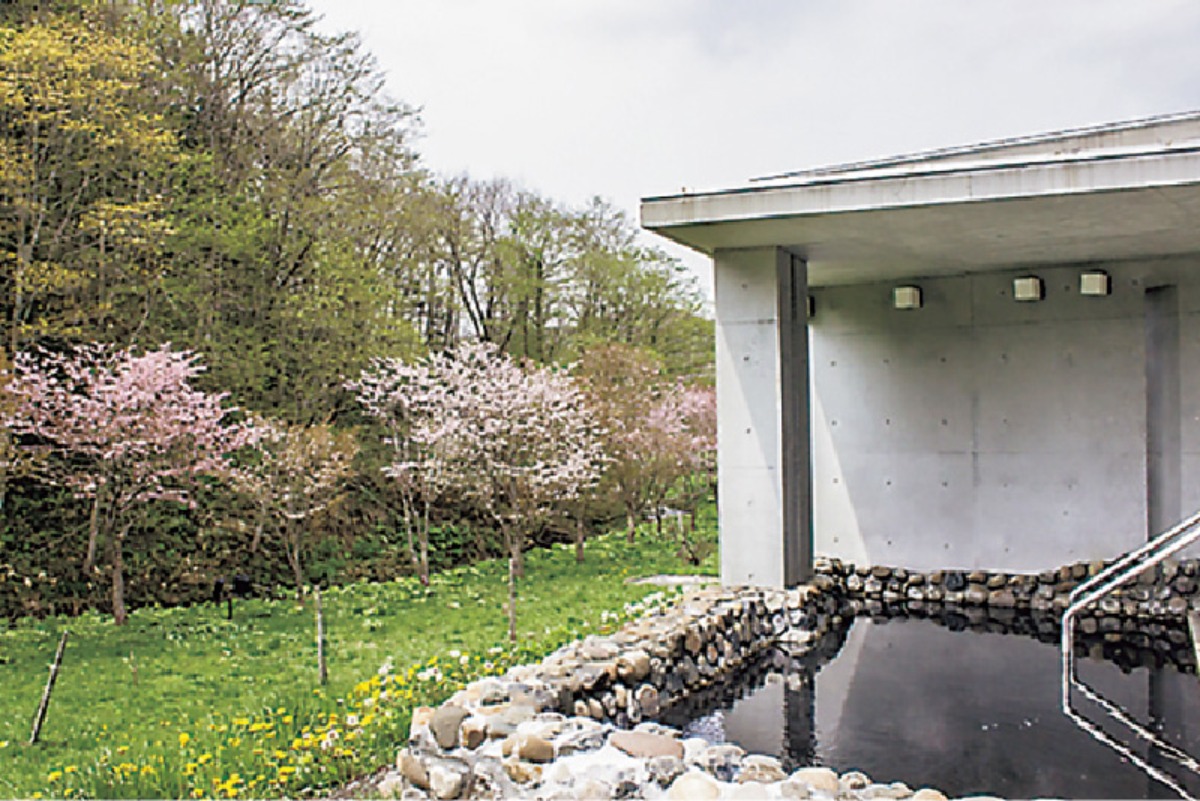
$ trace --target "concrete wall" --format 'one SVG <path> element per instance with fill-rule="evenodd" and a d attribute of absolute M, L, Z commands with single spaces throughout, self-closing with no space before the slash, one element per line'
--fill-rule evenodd
<path fill-rule="evenodd" d="M 805 264 L 779 248 L 720 251 L 716 261 L 715 299 L 716 305 L 717 430 L 720 447 L 718 462 L 722 576 L 724 583 L 783 587 L 806 581 L 811 560 L 812 507 L 809 448 L 808 328 L 805 323 L 807 289 Z"/>
<path fill-rule="evenodd" d="M 1177 508 L 1152 510 L 1158 520 L 1176 520 L 1200 506 L 1200 259 L 1099 265 L 1112 276 L 1112 294 L 1104 298 L 1079 295 L 1080 266 L 1059 266 L 905 282 L 921 286 L 925 307 L 910 311 L 892 309 L 892 288 L 900 282 L 812 288 L 816 312 L 810 322 L 813 399 L 814 508 L 817 554 L 925 570 L 946 567 L 1033 571 L 1082 559 L 1112 557 L 1146 539 L 1149 497 Z M 1172 327 L 1147 324 L 1147 288 L 1178 286 L 1178 357 L 1161 348 Z M 1045 299 L 1022 304 L 1012 298 L 1012 278 L 1030 273 L 1044 279 Z M 1179 489 L 1148 487 L 1147 470 L 1152 457 L 1157 473 Z M 1165 366 L 1150 358 L 1151 390 L 1147 386 L 1147 353 L 1168 355 Z M 1163 420 L 1164 410 L 1177 410 L 1178 420 Z M 1178 431 L 1179 447 L 1162 449 Z"/>

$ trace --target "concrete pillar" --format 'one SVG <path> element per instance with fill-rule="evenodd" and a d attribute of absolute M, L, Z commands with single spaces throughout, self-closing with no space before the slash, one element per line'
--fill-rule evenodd
<path fill-rule="evenodd" d="M 718 458 L 721 565 L 722 581 L 728 585 L 792 586 L 810 577 L 812 556 L 812 508 L 806 263 L 781 248 L 719 250 L 715 255 L 715 285 L 719 454 Z"/>

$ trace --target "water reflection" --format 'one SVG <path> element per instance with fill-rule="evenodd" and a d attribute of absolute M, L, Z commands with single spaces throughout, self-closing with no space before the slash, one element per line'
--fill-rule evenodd
<path fill-rule="evenodd" d="M 712 740 L 735 742 L 749 751 L 780 756 L 789 767 L 821 763 L 842 771 L 858 769 L 881 781 L 903 781 L 915 787 L 928 783 L 954 795 L 985 794 L 1025 798 L 1043 796 L 1086 798 L 1173 797 L 1171 793 L 1073 724 L 1059 709 L 1059 658 L 1056 621 L 1013 614 L 1009 625 L 939 612 L 932 618 L 860 616 L 850 629 L 832 633 L 812 652 L 798 659 L 777 651 L 758 664 L 739 685 L 717 688 L 688 709 L 671 710 L 666 721 Z M 1123 630 L 1094 631 L 1078 644 L 1080 677 L 1140 720 L 1157 726 L 1169 741 L 1192 753 L 1200 753 L 1200 694 L 1185 633 L 1164 627 Z M 1200 781 L 1186 784 L 1191 793 L 1200 792 Z M 1139 743 L 1139 753 L 1155 758 Z"/>

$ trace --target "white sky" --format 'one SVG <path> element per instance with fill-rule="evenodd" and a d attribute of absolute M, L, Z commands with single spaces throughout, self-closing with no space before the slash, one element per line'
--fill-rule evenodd
<path fill-rule="evenodd" d="M 754 176 L 923 149 L 1200 108 L 1200 3 L 1184 0 L 603 0 L 309 0 L 331 30 L 356 30 L 387 73 L 390 94 L 422 109 L 424 137 L 417 146 L 427 165 L 438 172 L 507 177 L 532 190 L 575 205 L 599 194 L 636 216 L 640 197 L 737 185 Z M 698 274 L 707 293 L 711 288 L 708 259 L 674 248 Z"/>

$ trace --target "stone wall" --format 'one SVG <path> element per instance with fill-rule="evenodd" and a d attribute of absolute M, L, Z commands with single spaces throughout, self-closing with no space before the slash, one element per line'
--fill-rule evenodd
<path fill-rule="evenodd" d="M 787 591 L 756 588 L 710 588 L 693 591 L 677 603 L 636 620 L 609 637 L 593 636 L 563 647 L 538 664 L 513 668 L 504 677 L 474 682 L 439 707 L 415 709 L 409 741 L 398 755 L 396 769 L 377 781 L 372 791 L 409 798 L 739 798 L 940 799 L 939 791 L 876 783 L 857 771 L 840 776 L 825 768 L 805 767 L 788 775 L 774 757 L 747 755 L 735 745 L 712 745 L 655 722 L 670 706 L 684 704 L 739 674 L 772 647 L 800 659 L 831 631 L 848 623 L 853 615 L 899 604 L 909 610 L 961 610 L 1008 616 L 1027 610 L 1044 615 L 1063 611 L 1069 591 L 1105 566 L 1101 563 L 1071 565 L 1037 575 L 948 571 L 921 573 L 886 567 L 858 567 L 833 559 L 821 559 L 811 584 Z M 1107 631 L 1130 634 L 1154 620 L 1180 619 L 1195 604 L 1200 562 L 1171 563 L 1104 601 L 1079 620 L 1083 632 Z"/>
<path fill-rule="evenodd" d="M 710 745 L 698 738 L 683 740 L 678 731 L 650 722 L 667 708 L 736 675 L 769 648 L 784 645 L 792 654 L 801 654 L 824 633 L 848 622 L 841 616 L 843 585 L 829 574 L 819 584 L 788 590 L 709 588 L 688 593 L 679 603 L 634 621 L 609 637 L 589 637 L 556 651 L 539 664 L 515 668 L 501 678 L 476 681 L 436 709 L 418 708 L 414 714 L 409 742 L 397 757 L 397 772 L 377 788 L 386 793 L 401 791 L 412 797 L 457 798 L 568 797 L 701 797 L 726 785 L 791 781 L 775 758 L 747 756 L 735 745 Z M 820 785 L 839 790 L 841 777 L 825 769 L 808 769 L 789 786 L 794 794 Z M 871 784 L 858 774 L 849 781 L 861 789 Z"/>
<path fill-rule="evenodd" d="M 827 576 L 831 586 L 843 587 L 847 598 L 876 600 L 884 603 L 909 602 L 953 605 L 965 607 L 988 607 L 1060 613 L 1067 609 L 1069 593 L 1089 577 L 1097 575 L 1108 564 L 1100 561 L 1073 564 L 1037 574 L 948 571 L 919 572 L 884 566 L 856 566 L 836 560 L 818 560 L 818 581 Z M 1200 608 L 1197 592 L 1200 587 L 1200 559 L 1178 562 L 1167 560 L 1157 568 L 1144 573 L 1133 582 L 1104 597 L 1081 620 L 1090 617 L 1118 616 L 1133 619 L 1179 619 L 1191 608 Z"/>

